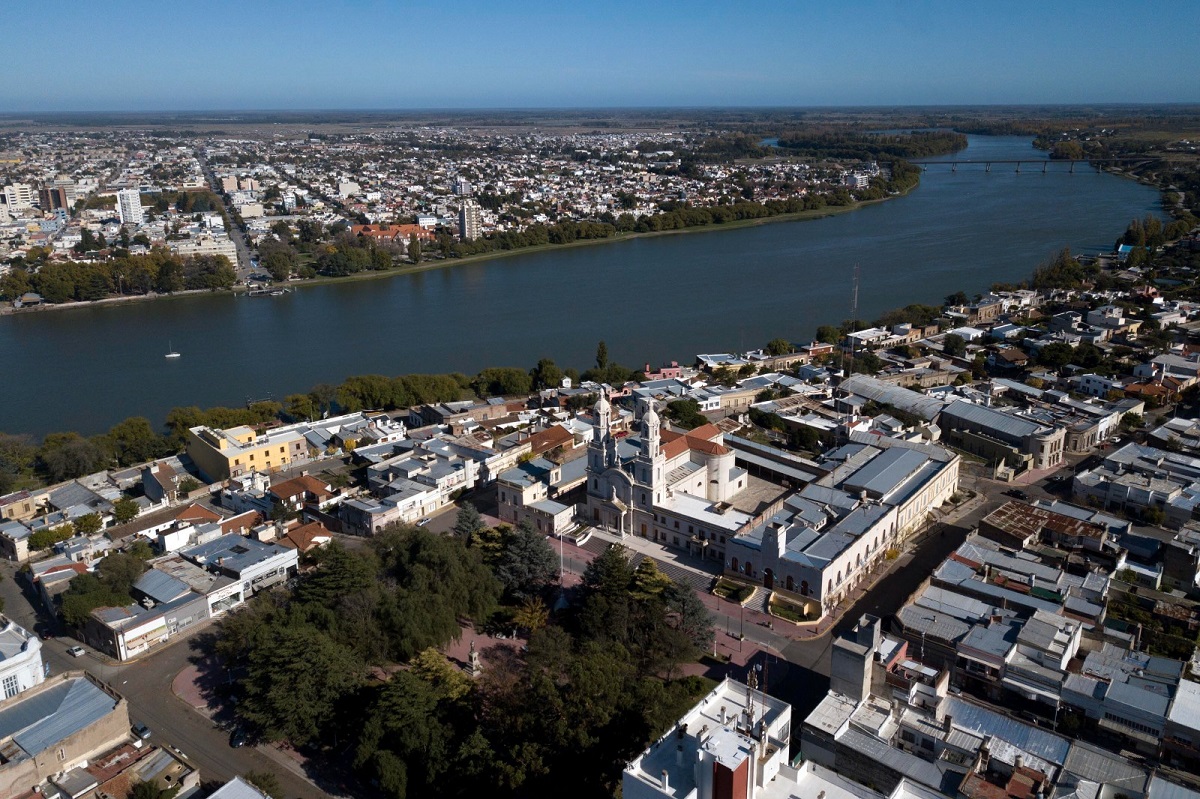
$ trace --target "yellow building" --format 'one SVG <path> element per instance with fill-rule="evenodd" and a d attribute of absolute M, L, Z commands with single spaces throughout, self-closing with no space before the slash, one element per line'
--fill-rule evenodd
<path fill-rule="evenodd" d="M 258 433 L 247 425 L 220 431 L 206 426 L 197 426 L 188 430 L 187 453 L 204 477 L 211 482 L 221 481 L 253 471 L 271 472 L 308 459 L 308 447 L 305 438 L 295 429 Z"/>

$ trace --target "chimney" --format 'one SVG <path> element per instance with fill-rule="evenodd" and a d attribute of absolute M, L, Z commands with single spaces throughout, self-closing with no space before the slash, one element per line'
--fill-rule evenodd
<path fill-rule="evenodd" d="M 726 706 L 720 706 L 719 716 L 719 720 L 722 725 L 726 724 L 727 718 L 727 711 Z"/>
<path fill-rule="evenodd" d="M 661 785 L 664 792 L 668 792 L 670 790 L 669 779 L 669 774 L 667 769 L 662 769 L 661 774 Z"/>
<path fill-rule="evenodd" d="M 943 719 L 943 731 L 947 733 L 951 732 L 952 728 L 952 717 L 950 714 L 946 714 Z"/>
<path fill-rule="evenodd" d="M 682 766 L 684 753 L 682 744 L 677 744 L 676 749 L 676 756 L 675 761 L 677 766 Z"/>
<path fill-rule="evenodd" d="M 1018 754 L 1014 759 L 1014 771 L 1018 771 L 1022 768 L 1024 764 L 1024 760 L 1023 756 Z"/>

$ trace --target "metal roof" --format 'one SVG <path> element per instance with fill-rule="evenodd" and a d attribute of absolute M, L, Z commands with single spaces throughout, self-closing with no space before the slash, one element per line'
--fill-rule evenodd
<path fill-rule="evenodd" d="M 1135 708 L 1144 714 L 1158 718 L 1165 718 L 1170 701 L 1168 697 L 1153 690 L 1148 686 L 1137 686 L 1127 682 L 1117 682 L 1110 685 L 1104 701 L 1123 705 L 1130 708 Z"/>
<path fill-rule="evenodd" d="M 843 486 L 848 489 L 865 491 L 869 494 L 878 497 L 887 497 L 930 460 L 928 456 L 918 451 L 899 447 L 887 449 L 871 460 L 843 482 Z"/>
<path fill-rule="evenodd" d="M 35 756 L 62 740 L 78 732 L 107 715 L 116 707 L 117 700 L 84 677 L 76 677 L 39 692 L 0 711 L 0 740 L 9 737 L 29 756 Z"/>
<path fill-rule="evenodd" d="M 841 383 L 838 388 L 876 402 L 886 404 L 917 416 L 931 422 L 944 407 L 943 402 L 939 399 L 888 383 L 866 375 L 853 375 Z"/>
<path fill-rule="evenodd" d="M 151 568 L 136 581 L 133 588 L 145 594 L 156 602 L 163 603 L 168 602 L 188 593 L 191 589 L 188 584 L 166 573 Z"/>
<path fill-rule="evenodd" d="M 1078 777 L 1127 789 L 1131 795 L 1145 794 L 1149 774 L 1146 770 L 1115 754 L 1110 753 L 1089 744 L 1076 740 L 1072 745 L 1063 769 Z"/>
<path fill-rule="evenodd" d="M 1067 739 L 954 696 L 947 696 L 942 702 L 946 713 L 952 715 L 954 724 L 987 737 L 993 736 L 1046 761 L 1060 765 L 1066 761 L 1071 742 Z"/>
<path fill-rule="evenodd" d="M 961 400 L 957 400 L 942 411 L 943 422 L 942 427 L 946 427 L 945 420 L 961 420 L 981 427 L 998 436 L 1016 443 L 1045 429 L 1044 425 L 1015 415 Z"/>

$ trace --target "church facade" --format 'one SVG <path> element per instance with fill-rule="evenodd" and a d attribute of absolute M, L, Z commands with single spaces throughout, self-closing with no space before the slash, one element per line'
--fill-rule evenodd
<path fill-rule="evenodd" d="M 642 400 L 637 410 L 638 437 L 623 437 L 613 432 L 613 406 L 603 394 L 595 406 L 596 428 L 588 452 L 585 516 L 590 523 L 627 535 L 636 535 L 723 562 L 725 543 L 752 522 L 751 515 L 733 508 L 730 501 L 749 486 L 749 474 L 735 463 L 734 452 L 722 443 L 723 433 L 711 424 L 686 432 L 665 430 L 651 400 Z"/>

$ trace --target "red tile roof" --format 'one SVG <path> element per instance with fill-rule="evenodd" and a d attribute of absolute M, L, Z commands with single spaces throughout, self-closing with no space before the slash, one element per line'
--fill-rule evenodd
<path fill-rule="evenodd" d="M 288 530 L 279 540 L 279 544 L 285 547 L 295 549 L 303 553 L 309 551 L 325 542 L 317 542 L 318 538 L 332 539 L 332 532 L 320 522 L 313 522 Z"/>
<path fill-rule="evenodd" d="M 175 516 L 176 521 L 201 522 L 219 522 L 222 518 L 218 513 L 198 504 L 193 503 L 185 508 Z"/>
<path fill-rule="evenodd" d="M 714 439 L 722 437 L 722 432 L 715 424 L 708 423 L 684 433 L 667 430 L 663 430 L 660 437 L 665 457 L 669 460 L 681 454 L 687 450 L 694 450 L 711 455 L 722 455 L 728 453 L 728 449 Z"/>

